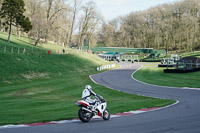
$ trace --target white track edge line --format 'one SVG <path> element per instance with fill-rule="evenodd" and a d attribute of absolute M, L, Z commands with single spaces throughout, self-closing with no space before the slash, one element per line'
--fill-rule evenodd
<path fill-rule="evenodd" d="M 178 99 L 177 101 L 176 99 L 176 103 L 163 107 L 160 108 L 147 111 L 142 111 L 138 112 L 137 110 L 135 111 L 130 111 L 125 113 L 132 113 L 136 115 L 137 114 L 139 114 L 149 112 L 163 109 L 168 108 L 175 105 L 179 103 Z M 8 125 L 0 126 L 0 129 L 11 128 L 18 128 L 25 127 L 29 127 L 31 126 L 20 124 L 22 125 Z M 132 73 L 131 77 L 135 80 L 142 83 L 149 85 L 160 87 L 168 87 L 166 86 L 161 86 L 149 84 L 138 80 L 133 77 L 134 72 L 135 73 L 143 67 L 143 64 L 141 67 Z M 78 120 L 64 120 L 62 121 L 53 121 L 50 123 L 60 124 L 72 122 L 73 122 Z M 91 77 L 92 75 L 89 76 L 89 77 L 95 84 L 100 85 L 99 83 L 98 83 Z M 116 115 L 111 115 L 111 118 L 123 117 L 122 116 Z M 123 92 L 124 91 L 117 90 L 107 86 L 104 86 L 111 89 L 117 91 Z M 172 88 L 179 89 L 175 87 L 170 87 L 168 88 Z M 109 71 L 115 70 L 113 69 Z"/>
<path fill-rule="evenodd" d="M 164 86 L 156 85 L 148 83 L 138 80 L 132 76 L 144 66 L 142 64 L 142 66 L 132 73 L 131 78 L 138 82 L 152 86 L 159 87 L 163 87 L 175 89 L 184 89 L 191 90 L 195 90 L 199 91 L 200 89 L 200 88 L 194 89 L 196 88 L 184 87 L 176 87 Z"/>
<path fill-rule="evenodd" d="M 147 112 L 159 110 L 171 107 L 172 106 L 178 105 L 177 104 L 181 101 L 175 100 L 176 102 L 170 105 L 163 107 L 157 108 L 159 109 L 155 109 L 148 111 L 141 112 L 139 113 L 135 113 L 138 114 Z M 134 72 L 135 73 L 143 67 L 143 64 L 142 66 L 131 74 L 131 77 L 135 80 L 137 81 L 145 84 L 145 83 L 135 79 L 133 76 Z M 91 74 L 89 77 L 95 84 L 99 85 L 101 84 L 97 83 L 94 79 L 93 80 L 91 76 L 92 76 Z M 104 86 L 111 89 L 117 91 L 123 92 L 124 91 L 117 90 L 107 86 Z M 159 87 L 163 87 L 161 86 L 155 85 L 155 86 Z M 146 83 L 148 85 L 152 85 L 147 83 Z M 172 87 L 170 88 L 174 88 L 176 87 Z M 152 97 L 155 98 L 157 97 Z M 161 99 L 163 98 L 158 98 Z M 177 87 L 176 89 L 178 89 Z M 136 95 L 138 95 L 137 93 Z M 130 110 L 129 112 L 131 112 Z"/>

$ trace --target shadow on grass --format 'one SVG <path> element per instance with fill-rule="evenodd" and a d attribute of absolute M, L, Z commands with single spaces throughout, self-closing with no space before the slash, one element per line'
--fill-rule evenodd
<path fill-rule="evenodd" d="M 31 42 L 35 40 L 30 39 L 28 43 L 28 41 L 21 40 L 23 39 L 16 38 L 16 40 L 17 40 L 22 43 L 19 44 L 26 45 L 27 45 L 27 44 L 32 46 Z"/>

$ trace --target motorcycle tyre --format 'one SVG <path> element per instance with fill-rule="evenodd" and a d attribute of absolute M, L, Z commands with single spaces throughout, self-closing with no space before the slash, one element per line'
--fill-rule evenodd
<path fill-rule="evenodd" d="M 106 109 L 103 113 L 103 119 L 105 120 L 109 120 L 110 118 L 110 114 L 108 110 Z M 105 113 L 106 111 L 108 114 L 108 116 L 106 118 Z"/>
<path fill-rule="evenodd" d="M 85 116 L 84 118 L 84 113 L 85 113 L 87 112 L 81 109 L 78 111 L 78 115 L 81 121 L 84 122 L 89 122 L 91 118 L 91 117 L 86 118 Z"/>

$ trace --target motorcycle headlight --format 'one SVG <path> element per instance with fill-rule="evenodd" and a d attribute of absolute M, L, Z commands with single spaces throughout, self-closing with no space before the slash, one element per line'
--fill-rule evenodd
<path fill-rule="evenodd" d="M 80 103 L 76 102 L 74 103 L 78 106 L 82 105 Z"/>

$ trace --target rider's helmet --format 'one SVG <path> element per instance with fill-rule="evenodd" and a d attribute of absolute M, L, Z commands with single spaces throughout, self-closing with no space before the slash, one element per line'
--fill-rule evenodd
<path fill-rule="evenodd" d="M 85 89 L 88 89 L 90 92 L 92 89 L 91 85 L 87 85 L 86 84 Z"/>

